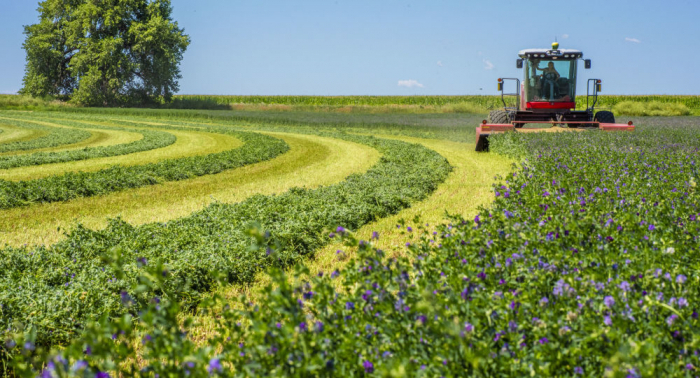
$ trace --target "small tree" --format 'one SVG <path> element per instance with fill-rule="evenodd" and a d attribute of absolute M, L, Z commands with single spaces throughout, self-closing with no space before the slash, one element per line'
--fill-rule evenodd
<path fill-rule="evenodd" d="M 178 81 L 181 77 L 178 64 L 191 40 L 171 17 L 172 9 L 170 0 L 45 0 L 39 3 L 40 22 L 25 28 L 26 39 L 24 45 L 27 57 L 22 93 L 35 96 L 66 95 L 79 104 L 94 106 L 138 104 L 161 100 L 169 101 L 178 89 Z"/>

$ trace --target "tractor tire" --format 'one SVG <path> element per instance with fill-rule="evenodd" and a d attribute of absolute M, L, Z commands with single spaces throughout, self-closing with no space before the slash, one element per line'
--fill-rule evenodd
<path fill-rule="evenodd" d="M 488 118 L 488 122 L 492 124 L 505 124 L 510 123 L 508 114 L 506 111 L 502 110 L 492 110 L 494 111 L 490 111 Z"/>
<path fill-rule="evenodd" d="M 594 119 L 596 121 L 602 123 L 615 123 L 615 118 L 613 113 L 609 111 L 600 111 L 595 114 Z"/>

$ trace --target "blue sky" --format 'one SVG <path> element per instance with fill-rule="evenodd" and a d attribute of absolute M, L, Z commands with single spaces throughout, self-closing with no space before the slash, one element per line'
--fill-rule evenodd
<path fill-rule="evenodd" d="M 577 1 L 458 1 L 436 0 L 429 1 L 357 0 L 304 1 L 172 0 L 175 18 L 191 37 L 192 42 L 183 59 L 180 94 L 305 95 L 427 95 L 496 94 L 496 78 L 501 77 L 520 77 L 523 72 L 514 68 L 518 50 L 526 48 L 547 48 L 557 36 L 561 48 L 581 49 L 593 62 L 593 69 L 579 72 L 579 85 L 588 77 L 602 78 L 604 94 L 700 94 L 700 20 L 700 0 Z M 37 21 L 37 2 L 33 0 L 0 0 L 0 93 L 13 93 L 21 87 L 24 65 L 22 26 Z"/>

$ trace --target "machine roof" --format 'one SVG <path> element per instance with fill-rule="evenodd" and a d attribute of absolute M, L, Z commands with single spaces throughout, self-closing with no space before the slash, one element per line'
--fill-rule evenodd
<path fill-rule="evenodd" d="M 549 57 L 554 57 L 561 58 L 565 55 L 574 55 L 574 57 L 581 58 L 583 55 L 582 51 L 578 50 L 570 49 L 560 49 L 556 50 L 548 49 L 523 49 L 525 50 L 520 50 L 518 54 L 521 58 L 525 58 L 529 55 L 536 54 L 543 54 Z"/>

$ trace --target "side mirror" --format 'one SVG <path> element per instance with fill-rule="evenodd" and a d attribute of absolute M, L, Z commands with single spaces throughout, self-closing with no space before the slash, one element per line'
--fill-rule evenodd
<path fill-rule="evenodd" d="M 516 62 L 516 68 L 520 69 L 523 68 L 523 59 L 517 59 Z"/>
<path fill-rule="evenodd" d="M 585 69 L 590 69 L 591 67 L 591 60 L 589 59 L 584 59 L 584 63 Z"/>

